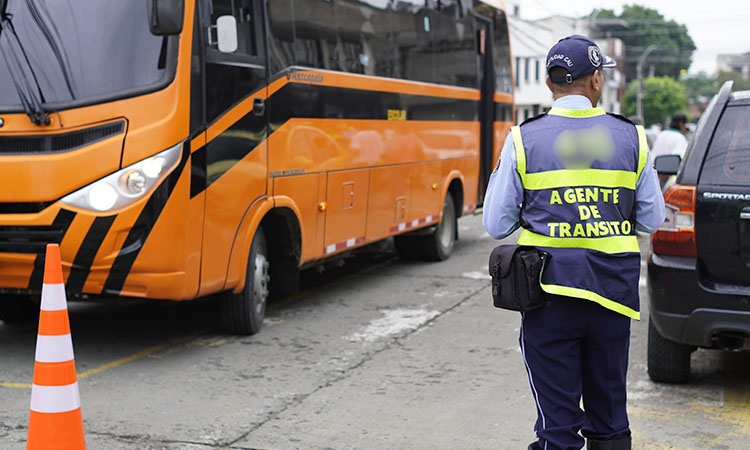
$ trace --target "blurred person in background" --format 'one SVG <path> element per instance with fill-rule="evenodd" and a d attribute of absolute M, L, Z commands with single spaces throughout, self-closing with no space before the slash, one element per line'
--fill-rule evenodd
<path fill-rule="evenodd" d="M 688 144 L 687 136 L 688 132 L 687 125 L 687 117 L 683 114 L 677 114 L 672 117 L 669 128 L 660 132 L 657 136 L 651 150 L 653 159 L 662 155 L 675 154 L 683 157 Z"/>
<path fill-rule="evenodd" d="M 678 155 L 683 159 L 688 142 L 687 117 L 683 114 L 675 114 L 672 118 L 668 129 L 661 131 L 657 136 L 651 148 L 652 156 L 654 159 L 659 156 L 666 155 Z M 662 186 L 669 180 L 669 175 L 665 175 L 659 174 L 659 179 Z"/>

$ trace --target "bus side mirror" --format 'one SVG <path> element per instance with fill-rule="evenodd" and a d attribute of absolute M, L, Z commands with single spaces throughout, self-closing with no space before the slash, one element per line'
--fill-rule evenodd
<path fill-rule="evenodd" d="M 217 36 L 217 46 L 220 53 L 234 53 L 238 48 L 238 41 L 237 22 L 235 17 L 231 15 L 225 15 L 217 18 L 216 22 Z"/>
<path fill-rule="evenodd" d="M 148 0 L 149 22 L 150 32 L 154 35 L 162 36 L 177 35 L 181 33 L 183 25 L 184 13 L 184 0 Z"/>
<path fill-rule="evenodd" d="M 656 170 L 659 174 L 666 175 L 674 175 L 678 172 L 681 162 L 681 157 L 678 155 L 671 154 L 673 155 L 665 155 L 657 156 L 654 161 L 654 165 Z"/>

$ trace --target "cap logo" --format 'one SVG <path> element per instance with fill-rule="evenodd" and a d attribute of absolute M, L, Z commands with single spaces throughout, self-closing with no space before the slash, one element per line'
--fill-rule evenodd
<path fill-rule="evenodd" d="M 588 47 L 588 53 L 589 59 L 592 65 L 596 67 L 600 67 L 602 60 L 600 50 L 597 46 L 592 45 Z"/>

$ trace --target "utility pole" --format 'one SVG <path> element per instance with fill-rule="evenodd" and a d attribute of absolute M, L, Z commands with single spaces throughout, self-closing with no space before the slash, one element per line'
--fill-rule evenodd
<path fill-rule="evenodd" d="M 650 45 L 643 51 L 638 60 L 636 69 L 637 71 L 637 78 L 638 82 L 637 87 L 637 94 L 636 115 L 639 120 L 645 125 L 642 108 L 642 102 L 643 80 L 642 71 L 643 73 L 643 65 L 646 59 L 650 53 L 659 48 L 658 45 L 654 44 Z"/>

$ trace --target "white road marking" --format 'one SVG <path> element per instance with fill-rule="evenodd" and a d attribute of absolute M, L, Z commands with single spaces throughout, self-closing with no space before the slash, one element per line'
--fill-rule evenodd
<path fill-rule="evenodd" d="M 467 278 L 481 280 L 488 280 L 492 278 L 487 273 L 478 271 L 473 271 L 471 272 L 466 272 L 462 274 L 462 277 Z"/>
<path fill-rule="evenodd" d="M 420 309 L 412 310 L 410 309 L 382 310 L 384 317 L 372 320 L 369 325 L 364 328 L 359 332 L 351 335 L 347 338 L 352 341 L 368 342 L 372 342 L 384 337 L 396 334 L 403 331 L 415 329 L 438 315 L 440 311 Z"/>

